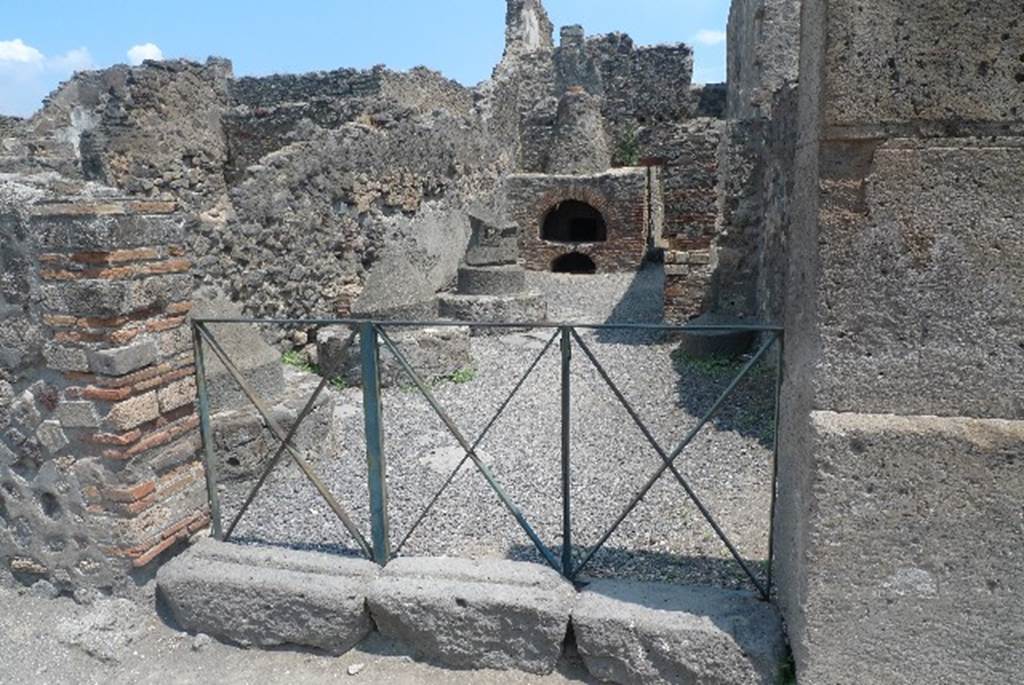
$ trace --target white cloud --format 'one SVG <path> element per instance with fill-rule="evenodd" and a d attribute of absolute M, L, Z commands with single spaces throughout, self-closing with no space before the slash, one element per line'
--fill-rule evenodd
<path fill-rule="evenodd" d="M 65 54 L 54 57 L 47 60 L 47 67 L 55 71 L 69 73 L 93 68 L 94 64 L 91 54 L 87 48 L 81 47 L 69 51 Z"/>
<path fill-rule="evenodd" d="M 20 39 L 5 41 L 0 41 L 0 63 L 27 64 L 37 64 L 41 65 L 45 59 L 43 54 L 35 48 L 26 44 Z"/>
<path fill-rule="evenodd" d="M 25 43 L 21 38 L 0 41 L 0 113 L 27 116 L 37 109 L 41 101 L 59 82 L 68 78 L 76 71 L 88 69 L 94 66 L 91 54 L 83 46 L 59 55 L 48 56 L 38 49 Z"/>
<path fill-rule="evenodd" d="M 145 43 L 132 46 L 127 52 L 129 63 L 134 66 L 139 65 L 146 60 L 163 60 L 163 54 L 161 49 L 154 43 Z"/>
<path fill-rule="evenodd" d="M 725 31 L 712 30 L 708 29 L 702 29 L 695 35 L 695 41 L 701 45 L 710 46 L 718 45 L 724 43 L 727 39 L 727 35 Z"/>

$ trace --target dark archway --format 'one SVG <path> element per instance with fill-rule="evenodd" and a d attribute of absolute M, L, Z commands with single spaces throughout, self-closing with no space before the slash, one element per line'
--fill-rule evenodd
<path fill-rule="evenodd" d="M 578 252 L 573 252 L 558 257 L 552 261 L 551 268 L 552 272 L 560 273 L 583 274 L 592 274 L 596 273 L 596 263 L 588 256 Z"/>
<path fill-rule="evenodd" d="M 603 242 L 607 240 L 607 227 L 603 216 L 600 211 L 588 204 L 574 200 L 567 200 L 555 206 L 545 217 L 541 230 L 541 236 L 543 240 L 568 243 Z"/>

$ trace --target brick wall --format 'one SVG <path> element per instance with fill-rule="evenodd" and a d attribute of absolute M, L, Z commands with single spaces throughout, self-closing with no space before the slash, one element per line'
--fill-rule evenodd
<path fill-rule="evenodd" d="M 624 168 L 589 176 L 568 176 L 528 174 L 510 176 L 508 183 L 508 193 L 511 217 L 520 227 L 520 257 L 526 269 L 549 270 L 553 261 L 560 256 L 574 252 L 585 254 L 593 260 L 599 272 L 633 271 L 640 267 L 647 251 L 650 216 L 647 168 Z M 546 215 L 560 203 L 567 200 L 576 200 L 590 205 L 602 213 L 607 227 L 607 240 L 602 242 L 573 244 L 545 241 L 539 236 Z"/>
<path fill-rule="evenodd" d="M 39 204 L 30 211 L 29 226 L 37 251 L 34 277 L 44 334 L 43 363 L 20 400 L 35 410 L 35 450 L 16 444 L 14 462 L 0 472 L 0 514 L 25 530 L 21 537 L 0 538 L 0 555 L 16 573 L 44 576 L 62 586 L 113 586 L 132 569 L 147 565 L 168 548 L 205 525 L 208 519 L 202 464 L 197 461 L 198 444 L 193 361 L 187 316 L 191 306 L 192 282 L 184 247 L 183 220 L 171 202 L 99 201 Z M 44 516 L 34 515 L 25 504 L 26 496 L 38 497 Z"/>

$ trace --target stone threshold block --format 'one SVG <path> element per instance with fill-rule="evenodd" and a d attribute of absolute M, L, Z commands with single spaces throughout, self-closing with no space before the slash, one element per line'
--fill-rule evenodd
<path fill-rule="evenodd" d="M 223 543 L 205 539 L 160 569 L 157 575 L 158 590 L 181 627 L 191 632 L 201 632 L 248 647 L 307 646 L 339 654 L 352 648 L 373 629 L 364 599 L 379 568 L 368 561 L 310 552 Z"/>
<path fill-rule="evenodd" d="M 550 568 L 532 563 L 498 560 L 478 561 L 444 558 L 400 558 L 391 562 L 376 580 L 368 598 L 371 615 L 380 633 L 411 645 L 424 655 L 456 668 L 520 670 L 536 674 L 550 674 L 560 658 L 576 593 L 572 585 Z"/>
<path fill-rule="evenodd" d="M 591 583 L 581 592 L 572 616 L 572 623 L 578 649 L 589 672 L 598 678 L 621 684 L 690 683 L 766 684 L 775 683 L 786 653 L 783 629 L 776 608 L 747 592 L 715 588 L 626 581 L 600 580 Z"/>

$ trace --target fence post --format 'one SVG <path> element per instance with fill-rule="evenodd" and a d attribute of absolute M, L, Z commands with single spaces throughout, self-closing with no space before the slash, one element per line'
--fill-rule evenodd
<path fill-rule="evenodd" d="M 362 380 L 365 436 L 368 466 L 368 481 L 372 544 L 374 561 L 383 567 L 390 559 L 390 538 L 387 506 L 386 463 L 383 450 L 378 339 L 376 327 L 372 322 L 367 321 L 360 324 L 361 375 Z"/>
<path fill-rule="evenodd" d="M 194 362 L 201 438 L 203 447 L 202 458 L 205 474 L 210 509 L 212 533 L 215 540 L 224 540 L 219 495 L 217 488 L 217 475 L 214 461 L 213 444 L 210 422 L 210 407 L 202 344 L 202 340 L 198 329 L 199 323 L 191 322 L 193 342 Z"/>
<path fill-rule="evenodd" d="M 571 477 L 570 460 L 571 437 L 570 424 L 570 374 L 571 348 L 570 327 L 564 326 L 560 328 L 561 334 L 561 455 L 562 477 L 563 528 L 562 537 L 562 565 L 563 575 L 570 577 L 572 573 L 571 498 L 570 481 Z"/>

